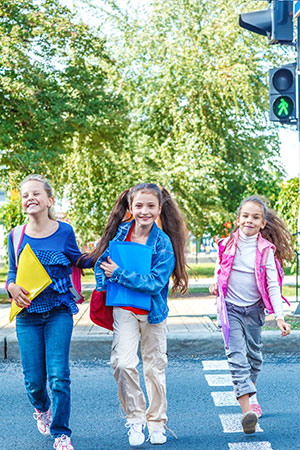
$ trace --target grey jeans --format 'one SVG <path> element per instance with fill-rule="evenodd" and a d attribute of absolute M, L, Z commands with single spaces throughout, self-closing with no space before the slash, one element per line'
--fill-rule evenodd
<path fill-rule="evenodd" d="M 235 395 L 238 398 L 246 394 L 253 395 L 256 391 L 255 384 L 262 365 L 262 351 L 261 328 L 265 321 L 264 305 L 261 299 L 253 305 L 245 307 L 240 307 L 226 301 L 230 329 L 229 344 L 226 353 L 234 387 Z"/>

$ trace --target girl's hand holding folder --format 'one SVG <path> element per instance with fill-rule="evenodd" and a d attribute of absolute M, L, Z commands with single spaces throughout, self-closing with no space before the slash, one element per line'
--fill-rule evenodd
<path fill-rule="evenodd" d="M 17 306 L 21 308 L 25 307 L 27 309 L 31 302 L 31 300 L 29 300 L 27 296 L 29 293 L 27 290 L 18 285 L 14 283 L 10 283 L 8 287 L 8 290 L 15 302 Z"/>
<path fill-rule="evenodd" d="M 104 271 L 106 277 L 110 278 L 111 277 L 114 270 L 118 268 L 118 266 L 113 262 L 109 256 L 108 255 L 107 262 L 105 261 L 100 264 L 101 269 Z"/>

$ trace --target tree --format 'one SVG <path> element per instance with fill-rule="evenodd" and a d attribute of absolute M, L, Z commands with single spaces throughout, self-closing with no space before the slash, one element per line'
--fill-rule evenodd
<path fill-rule="evenodd" d="M 86 227 L 81 234 L 82 238 L 88 238 L 99 229 L 99 224 L 89 228 L 84 218 L 88 218 L 96 205 L 103 205 L 103 197 L 97 188 L 91 188 L 90 177 L 96 182 L 103 177 L 104 173 L 114 174 L 115 162 L 120 166 L 127 111 L 121 96 L 109 81 L 108 74 L 113 63 L 105 49 L 105 41 L 98 31 L 90 27 L 76 17 L 57 0 L 0 0 L 0 43 L 2 51 L 0 57 L 1 68 L 0 89 L 0 171 L 3 184 L 8 190 L 17 186 L 19 181 L 26 175 L 33 172 L 48 176 L 57 193 L 63 197 L 67 191 L 74 207 L 73 212 L 74 221 Z M 89 164 L 95 169 L 95 174 L 85 170 Z M 102 224 L 103 211 L 101 206 L 98 215 Z M 99 196 L 94 198 L 95 190 Z"/>
<path fill-rule="evenodd" d="M 291 233 L 295 234 L 298 230 L 298 220 L 299 202 L 300 204 L 299 195 L 299 178 L 296 177 L 282 183 L 280 191 L 275 207 L 278 212 L 280 216 L 286 223 Z"/>
<path fill-rule="evenodd" d="M 130 145 L 134 149 L 133 170 L 145 179 L 156 181 L 168 187 L 175 195 L 187 218 L 189 227 L 196 236 L 200 236 L 204 229 L 216 232 L 223 223 L 232 218 L 237 206 L 245 195 L 256 193 L 271 196 L 273 202 L 280 191 L 278 185 L 282 172 L 276 158 L 279 150 L 277 129 L 269 124 L 266 117 L 267 105 L 266 68 L 262 61 L 266 59 L 272 60 L 272 50 L 263 39 L 244 32 L 238 27 L 236 2 L 232 0 L 212 0 L 206 3 L 194 0 L 154 0 L 146 11 L 122 11 L 115 2 L 110 2 L 117 29 L 113 49 L 119 69 L 116 75 L 122 85 L 122 92 L 130 107 L 130 122 L 129 135 Z"/>

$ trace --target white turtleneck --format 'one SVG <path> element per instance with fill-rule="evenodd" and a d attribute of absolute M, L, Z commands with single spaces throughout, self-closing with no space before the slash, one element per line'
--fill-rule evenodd
<path fill-rule="evenodd" d="M 230 276 L 228 282 L 226 301 L 234 304 L 238 306 L 248 306 L 257 302 L 261 297 L 260 293 L 257 286 L 255 275 L 255 267 L 257 244 L 257 234 L 253 236 L 247 236 L 239 229 L 239 236 L 237 248 Z M 284 318 L 281 294 L 279 284 L 277 278 L 277 273 L 273 251 L 269 251 L 268 258 L 266 264 L 266 272 L 268 291 L 275 314 L 275 319 Z M 218 259 L 215 270 L 215 276 L 219 269 Z"/>

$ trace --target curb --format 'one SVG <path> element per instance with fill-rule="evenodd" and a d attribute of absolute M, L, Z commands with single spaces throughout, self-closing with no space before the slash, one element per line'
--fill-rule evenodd
<path fill-rule="evenodd" d="M 170 334 L 167 339 L 168 345 L 168 357 L 205 357 L 215 355 L 224 356 L 224 347 L 223 338 L 221 332 L 210 333 L 202 332 L 196 332 L 192 333 Z M 111 351 L 112 335 L 104 335 L 92 336 L 84 334 L 77 334 L 72 337 L 70 353 L 70 361 L 93 361 L 98 359 L 109 360 Z M 279 331 L 262 331 L 263 353 L 300 353 L 300 331 L 296 330 L 289 337 L 282 337 Z M 15 336 L 11 336 L 0 340 L 0 360 L 16 361 L 20 361 L 19 349 L 17 340 Z"/>

